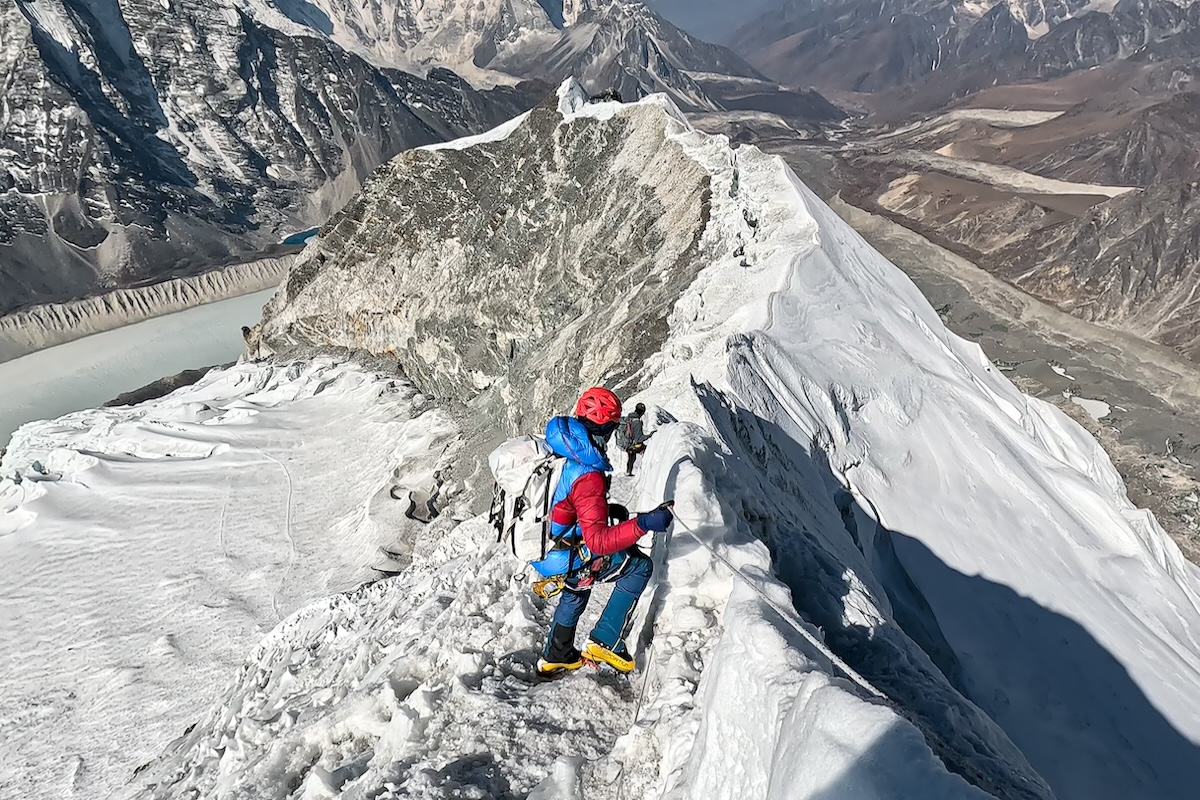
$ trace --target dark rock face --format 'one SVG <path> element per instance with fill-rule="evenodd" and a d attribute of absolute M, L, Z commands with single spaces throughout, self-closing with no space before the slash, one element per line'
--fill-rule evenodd
<path fill-rule="evenodd" d="M 18 0 L 0 12 L 0 100 L 0 313 L 31 303 L 60 300 L 204 268 L 262 250 L 285 233 L 318 224 L 344 202 L 372 168 L 403 149 L 485 129 L 529 105 L 529 88 L 479 93 L 443 70 L 423 79 L 374 66 L 325 39 L 270 27 L 241 5 L 182 0 L 35 0 Z"/>
<path fill-rule="evenodd" d="M 944 44 L 952 20 L 947 6 L 917 11 L 914 4 L 893 0 L 875 4 L 850 0 L 825 4 L 806 0 L 786 0 L 780 7 L 741 29 L 731 41 L 730 48 L 743 55 L 764 74 L 788 84 L 873 92 L 914 82 L 937 68 L 948 53 Z"/>
<path fill-rule="evenodd" d="M 409 151 L 379 170 L 295 264 L 251 339 L 272 351 L 307 346 L 345 346 L 396 356 L 419 387 L 444 401 L 490 405 L 516 427 L 523 421 L 515 416 L 568 405 L 577 386 L 595 381 L 614 386 L 634 373 L 666 337 L 666 318 L 675 300 L 704 264 L 699 243 L 710 213 L 710 175 L 665 133 L 669 123 L 663 108 L 651 105 L 626 109 L 614 119 L 564 118 L 554 107 L 539 107 L 505 139 L 461 150 Z"/>
<path fill-rule="evenodd" d="M 784 82 L 857 91 L 878 92 L 926 81 L 970 87 L 979 82 L 976 73 L 985 73 L 989 81 L 1002 83 L 1031 78 L 1048 78 L 1134 56 L 1144 47 L 1189 34 L 1200 26 L 1200 7 L 1170 0 L 1122 0 L 1107 13 L 1089 10 L 1090 0 L 998 0 L 980 16 L 977 4 L 915 0 L 884 0 L 878 3 L 850 0 L 820 3 L 809 0 L 781 0 L 771 11 L 740 29 L 729 45 L 767 75 Z M 937 72 L 953 72 L 947 79 Z"/>
<path fill-rule="evenodd" d="M 646 5 L 682 29 L 707 41 L 725 45 L 735 32 L 742 26 L 778 5 L 777 0 L 742 0 L 734 4 L 727 0 L 646 0 Z"/>
<path fill-rule="evenodd" d="M 1008 6 L 1000 2 L 981 17 L 979 21 L 968 30 L 958 50 L 974 59 L 988 58 L 990 59 L 1020 57 L 1027 53 L 1031 45 L 1025 26 L 1016 19 Z"/>

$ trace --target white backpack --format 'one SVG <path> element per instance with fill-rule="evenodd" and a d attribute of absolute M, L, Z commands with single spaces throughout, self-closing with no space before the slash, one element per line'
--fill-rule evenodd
<path fill-rule="evenodd" d="M 506 543 L 515 557 L 525 563 L 542 559 L 550 548 L 550 517 L 553 495 L 566 460 L 552 452 L 541 436 L 527 435 L 507 440 L 490 454 L 488 463 L 496 482 L 489 520 L 497 530 L 497 541 Z"/>

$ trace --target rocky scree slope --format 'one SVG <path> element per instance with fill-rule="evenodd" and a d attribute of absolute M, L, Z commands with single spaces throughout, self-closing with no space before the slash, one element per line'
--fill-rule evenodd
<path fill-rule="evenodd" d="M 1044 79 L 1134 56 L 1143 47 L 1168 40 L 1187 39 L 1200 25 L 1200 7 L 1183 0 L 1121 0 L 1110 5 L 1078 0 L 988 0 L 977 2 L 934 0 L 885 0 L 881 3 L 841 0 L 830 3 L 811 0 L 781 0 L 759 18 L 744 25 L 728 44 L 768 76 L 784 82 L 802 80 L 819 88 L 874 92 L 903 88 L 907 96 L 932 95 L 940 104 L 957 95 L 1020 79 Z"/>
<path fill-rule="evenodd" d="M 1200 211 L 1193 198 L 1200 175 L 1200 97 L 1195 90 L 1196 60 L 1176 57 L 1166 45 L 1148 47 L 1134 57 L 1039 84 L 1000 86 L 979 92 L 963 105 L 897 127 L 886 122 L 840 155 L 848 179 L 842 193 L 850 202 L 889 216 L 947 246 L 977 264 L 1077 316 L 1167 345 L 1195 359 L 1200 353 L 1200 306 L 1192 301 L 1199 261 Z M 1031 182 L 1024 192 L 988 183 L 979 165 L 998 165 L 1028 173 Z M 1037 189 L 1042 177 L 1076 185 Z M 978 173 L 973 181 L 953 165 L 965 165 Z M 1115 195 L 1104 186 L 1131 188 Z"/>
<path fill-rule="evenodd" d="M 255 0 L 126 0 L 19 0 L 0 9 L 0 314 L 31 303 L 56 301 L 212 266 L 262 249 L 286 233 L 320 223 L 346 200 L 372 168 L 403 149 L 482 130 L 530 105 L 526 91 L 508 87 L 481 94 L 445 70 L 420 78 L 373 65 Z"/>
<path fill-rule="evenodd" d="M 451 403 L 491 402 L 511 415 L 513 425 L 531 424 L 547 409 L 567 406 L 577 385 L 593 383 L 617 384 L 633 375 L 664 339 L 671 305 L 706 262 L 701 240 L 711 213 L 710 175 L 667 136 L 672 127 L 657 105 L 636 105 L 609 119 L 582 117 L 566 120 L 550 102 L 533 110 L 507 137 L 461 149 L 422 149 L 405 152 L 370 177 L 360 194 L 334 217 L 292 267 L 254 335 L 263 350 L 286 351 L 299 346 L 333 345 L 395 355 L 421 389 Z"/>

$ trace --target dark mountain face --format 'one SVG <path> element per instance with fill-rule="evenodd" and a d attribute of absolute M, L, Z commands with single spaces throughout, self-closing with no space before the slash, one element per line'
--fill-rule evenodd
<path fill-rule="evenodd" d="M 729 45 L 762 72 L 781 82 L 852 91 L 877 92 L 909 86 L 920 81 L 945 89 L 946 100 L 972 88 L 984 74 L 992 85 L 1024 79 L 1049 78 L 1135 56 L 1141 48 L 1191 33 L 1200 25 L 1200 6 L 1165 0 L 1121 0 L 1108 13 L 1091 10 L 1088 0 L 1002 0 L 986 4 L 919 0 L 835 0 L 828 2 L 785 0 L 739 30 Z"/>
<path fill-rule="evenodd" d="M 693 35 L 714 43 L 727 44 L 738 29 L 779 5 L 778 0 L 746 0 L 734 3 L 727 0 L 647 0 L 646 5 L 673 24 Z"/>
<path fill-rule="evenodd" d="M 540 92 L 529 86 L 478 93 L 450 72 L 439 71 L 422 78 L 376 67 L 327 40 L 271 27 L 240 6 L 173 0 L 166 9 L 158 0 L 20 0 L 0 13 L 0 212 L 0 313 L 30 303 L 57 300 L 203 267 L 261 250 L 289 232 L 320 223 L 349 197 L 372 168 L 403 149 L 485 129 L 530 105 Z"/>
<path fill-rule="evenodd" d="M 1194 359 L 1200 359 L 1200 306 L 1195 299 L 1196 288 L 1200 283 L 1200 193 L 1195 182 L 1168 182 L 1103 204 L 1067 224 L 1044 229 L 999 254 L 1009 277 L 1035 295 L 1046 297 L 1077 316 L 1130 331 L 1172 347 Z"/>

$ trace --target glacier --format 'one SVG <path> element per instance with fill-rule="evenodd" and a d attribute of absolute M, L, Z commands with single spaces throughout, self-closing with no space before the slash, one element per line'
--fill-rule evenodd
<path fill-rule="evenodd" d="M 359 798 L 363 797 L 978 798 L 1191 798 L 1200 775 L 1200 575 L 1148 513 L 1133 506 L 1105 452 L 1075 421 L 1017 390 L 974 344 L 952 336 L 913 284 L 820 201 L 778 159 L 693 130 L 668 98 L 594 104 L 568 83 L 557 103 L 458 148 L 406 153 L 381 169 L 297 260 L 251 338 L 251 359 L 162 399 L 22 426 L 0 467 L 0 558 L 14 565 L 0 583 L 5 649 L 1 745 L 19 756 L 0 770 L 0 789 L 36 796 Z M 614 477 L 614 499 L 639 510 L 673 497 L 679 519 L 671 533 L 643 539 L 657 566 L 630 636 L 639 670 L 627 680 L 590 672 L 530 688 L 513 670 L 540 644 L 552 606 L 533 596 L 479 514 L 491 489 L 481 456 L 507 432 L 534 428 L 591 381 L 647 404 L 657 432 L 635 478 Z M 438 249 L 389 229 L 410 220 L 378 211 L 385 202 L 400 208 L 422 192 L 455 215 L 424 213 L 429 236 L 454 228 Z M 489 191 L 522 197 L 526 240 L 495 219 Z M 544 307 L 526 336 L 505 300 L 515 282 Z M 487 163 L 486 185 L 429 186 L 426 178 Z M 533 187 L 573 185 L 579 215 L 558 217 L 553 197 L 527 193 Z M 554 253 L 527 260 L 553 241 L 580 270 L 554 279 Z M 78 629 L 85 654 L 63 656 L 66 633 Z M 437 512 L 425 523 L 410 512 L 420 502 Z M 574 280 L 591 292 L 562 299 Z M 615 281 L 600 250 L 622 266 Z"/>
<path fill-rule="evenodd" d="M 258 259 L 208 271 L 196 276 L 182 277 L 136 287 L 120 289 L 79 300 L 34 306 L 15 313 L 0 316 L 0 363 L 98 333 L 203 305 L 272 289 L 278 284 L 294 257 L 290 254 Z"/>

